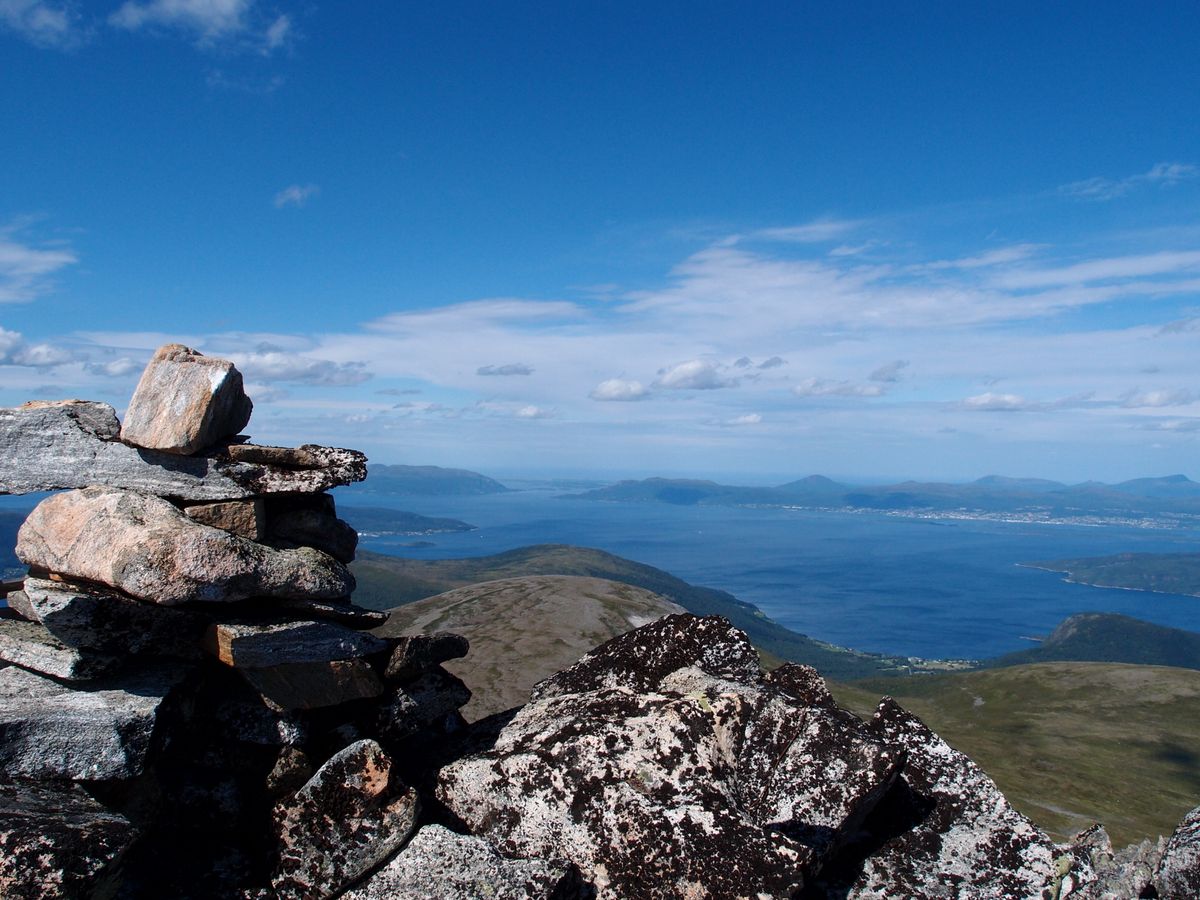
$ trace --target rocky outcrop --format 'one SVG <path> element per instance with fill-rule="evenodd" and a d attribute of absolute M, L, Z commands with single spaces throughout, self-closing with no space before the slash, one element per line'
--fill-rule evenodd
<path fill-rule="evenodd" d="M 0 411 L 0 491 L 70 489 L 39 504 L 20 531 L 18 554 L 32 569 L 0 613 L 0 896 L 94 898 L 541 898 L 1022 898 L 1195 897 L 1198 889 L 1200 809 L 1190 815 L 1167 843 L 1115 851 L 1098 828 L 1061 847 L 1013 809 L 984 773 L 886 697 L 870 722 L 839 709 L 815 670 L 787 664 L 764 676 L 750 641 L 722 618 L 672 615 L 616 638 L 535 686 L 528 705 L 468 726 L 461 713 L 471 690 L 441 665 L 468 653 L 466 640 L 447 634 L 372 635 L 382 616 L 352 605 L 348 570 L 358 540 L 323 490 L 366 474 L 361 454 L 321 447 L 277 448 L 235 443 L 251 410 L 233 366 L 175 345 L 160 351 L 142 380 L 123 429 L 110 407 L 73 400 Z"/>

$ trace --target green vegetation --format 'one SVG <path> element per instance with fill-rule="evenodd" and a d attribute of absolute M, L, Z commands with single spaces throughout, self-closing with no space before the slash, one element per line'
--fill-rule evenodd
<path fill-rule="evenodd" d="M 1200 553 L 1151 554 L 1147 553 L 1124 553 L 1112 556 L 1054 560 L 1025 563 L 1031 567 L 1066 573 L 1069 581 L 1096 586 L 1171 593 L 1200 596 Z"/>
<path fill-rule="evenodd" d="M 1200 796 L 1200 672 L 1185 669 L 1088 663 L 1052 663 L 907 679 L 878 679 L 831 687 L 839 702 L 862 715 L 870 714 L 881 695 L 888 694 L 922 718 L 949 743 L 975 760 L 996 782 L 1015 807 L 1061 839 L 1095 821 L 1103 822 L 1117 845 L 1170 833 L 1183 814 L 1195 806 Z"/>
<path fill-rule="evenodd" d="M 535 545 L 492 556 L 449 560 L 409 560 L 364 551 L 351 566 L 359 585 L 354 596 L 355 602 L 374 609 L 388 609 L 478 582 L 532 575 L 573 575 L 607 579 L 643 588 L 666 598 L 697 615 L 721 614 L 748 634 L 754 644 L 766 657 L 801 662 L 814 666 L 831 677 L 846 679 L 911 672 L 908 659 L 873 655 L 838 647 L 791 631 L 767 618 L 758 608 L 723 591 L 694 586 L 663 571 L 598 550 L 564 545 Z"/>
<path fill-rule="evenodd" d="M 1012 653 L 982 662 L 984 667 L 999 667 L 1051 661 L 1083 661 L 1112 662 L 1200 669 L 1200 634 L 1153 624 L 1119 614 L 1101 613 L 1082 613 L 1067 618 L 1037 647 Z"/>

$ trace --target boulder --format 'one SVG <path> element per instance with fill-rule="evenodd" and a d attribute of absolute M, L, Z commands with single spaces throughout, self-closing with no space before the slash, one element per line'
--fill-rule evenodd
<path fill-rule="evenodd" d="M 354 588 L 353 578 L 344 566 L 314 549 L 276 550 L 194 522 L 162 498 L 113 488 L 93 487 L 50 496 L 36 507 L 19 530 L 16 555 L 28 564 L 61 575 L 114 587 L 136 598 L 168 606 L 190 601 L 225 602 L 260 596 L 330 599 L 347 596 Z"/>
<path fill-rule="evenodd" d="M 117 656 L 140 655 L 198 660 L 201 654 L 201 642 L 209 620 L 196 613 L 138 601 L 112 590 L 93 585 L 65 583 L 30 577 L 26 579 L 25 591 L 32 614 L 51 634 L 66 645 Z"/>
<path fill-rule="evenodd" d="M 224 664 L 239 668 L 261 668 L 293 663 L 308 663 L 361 658 L 386 651 L 389 645 L 385 640 L 329 622 L 289 621 L 275 624 L 215 623 L 209 627 L 205 640 L 205 649 Z"/>
<path fill-rule="evenodd" d="M 950 897 L 1040 898 L 1061 895 L 1064 887 L 1092 880 L 1091 872 L 1078 872 L 1079 863 L 1054 845 L 1047 835 L 1011 806 L 991 780 L 967 757 L 951 748 L 918 719 L 889 698 L 884 698 L 867 728 L 877 740 L 905 754 L 904 771 L 896 786 L 866 825 L 861 839 L 871 852 L 862 860 L 850 848 L 842 859 L 853 864 L 826 874 L 827 895 L 858 900 L 904 897 L 919 900 Z M 851 876 L 839 884 L 837 875 L 849 872 Z"/>
<path fill-rule="evenodd" d="M 335 706 L 356 700 L 378 697 L 384 690 L 383 682 L 369 663 L 361 659 L 349 659 L 282 664 L 270 667 L 238 669 L 239 674 L 270 703 L 282 710 L 304 710 Z"/>
<path fill-rule="evenodd" d="M 435 823 L 421 828 L 404 849 L 358 886 L 342 894 L 342 900 L 392 900 L 396 898 L 435 898 L 442 900 L 569 900 L 585 897 L 575 866 L 563 861 L 540 859 L 512 859 L 502 856 L 483 839 L 454 833 Z"/>
<path fill-rule="evenodd" d="M 1200 897 L 1200 806 L 1187 814 L 1169 839 L 1162 857 L 1155 880 L 1159 896 L 1167 900 L 1187 900 Z"/>
<path fill-rule="evenodd" d="M 9 610 L 25 620 L 35 622 L 39 620 L 31 604 L 28 595 L 24 589 L 11 590 L 3 598 L 8 606 Z"/>
<path fill-rule="evenodd" d="M 94 781 L 131 778 L 142 773 L 165 698 L 185 674 L 176 670 L 156 669 L 71 688 L 17 667 L 0 669 L 0 776 Z"/>
<path fill-rule="evenodd" d="M 264 502 L 261 497 L 250 499 L 221 501 L 191 505 L 184 508 L 185 514 L 194 521 L 224 530 L 252 541 L 261 541 L 265 532 L 265 521 Z"/>
<path fill-rule="evenodd" d="M 466 637 L 448 632 L 413 635 L 398 638 L 386 668 L 385 676 L 388 681 L 405 681 L 413 679 L 449 660 L 465 657 L 469 650 L 469 643 Z"/>
<path fill-rule="evenodd" d="M 138 446 L 183 455 L 193 454 L 236 434 L 249 422 L 253 404 L 244 392 L 241 373 L 229 361 L 203 355 L 180 344 L 167 344 L 157 350 L 144 371 L 128 406 L 121 432 L 122 441 Z"/>
<path fill-rule="evenodd" d="M 534 689 L 534 700 L 502 727 L 489 749 L 450 763 L 438 773 L 436 793 L 441 802 L 472 831 L 509 854 L 533 858 L 565 858 L 576 864 L 601 897 L 781 897 L 795 894 L 836 843 L 836 837 L 862 821 L 890 786 L 902 757 L 871 737 L 862 723 L 832 706 L 810 706 L 770 684 L 758 671 L 756 654 L 744 636 L 722 619 L 677 615 L 620 636 Z"/>
<path fill-rule="evenodd" d="M 123 817 L 107 810 L 75 785 L 24 782 L 0 785 L 0 896 L 14 898 L 71 898 L 90 897 L 99 892 L 108 866 L 135 837 L 134 827 Z"/>
<path fill-rule="evenodd" d="M 87 652 L 66 645 L 59 641 L 41 624 L 14 618 L 0 617 L 0 660 L 67 681 L 85 681 L 113 671 L 121 665 L 122 660 L 116 657 Z"/>
<path fill-rule="evenodd" d="M 1076 900 L 1127 900 L 1151 895 L 1152 885 L 1166 842 L 1162 837 L 1156 844 L 1148 840 L 1114 851 L 1111 841 L 1103 826 L 1097 824 L 1076 835 L 1065 848 L 1072 857 L 1076 868 L 1085 872 L 1090 869 L 1090 875 L 1080 884 L 1072 877 L 1071 884 L 1064 884 L 1060 896 Z M 1064 860 L 1060 859 L 1060 866 L 1065 868 Z"/>
<path fill-rule="evenodd" d="M 363 739 L 344 748 L 322 765 L 308 782 L 293 795 L 276 806 L 273 816 L 279 843 L 279 861 L 271 880 L 275 897 L 313 900 L 334 896 L 396 851 L 414 830 L 419 807 L 416 791 L 403 785 L 391 774 L 392 761 L 376 742 Z"/>
<path fill-rule="evenodd" d="M 438 667 L 399 687 L 394 687 L 390 698 L 382 708 L 379 717 L 379 732 L 392 740 L 401 740 L 428 730 L 443 734 L 458 725 L 457 711 L 471 699 L 471 692 L 463 682 L 455 676 Z"/>
<path fill-rule="evenodd" d="M 319 492 L 366 478 L 366 457 L 360 452 L 336 448 L 306 447 L 306 458 L 314 464 L 304 468 L 236 461 L 220 450 L 204 456 L 187 457 L 129 446 L 116 439 L 119 427 L 114 409 L 107 404 L 79 401 L 63 401 L 55 403 L 36 403 L 17 408 L 0 408 L 0 495 L 109 485 L 192 502 L 254 497 L 260 495 Z"/>

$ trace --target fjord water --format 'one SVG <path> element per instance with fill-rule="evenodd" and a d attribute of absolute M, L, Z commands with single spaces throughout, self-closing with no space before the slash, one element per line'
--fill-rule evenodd
<path fill-rule="evenodd" d="M 1046 634 L 1066 616 L 1083 611 L 1117 612 L 1165 625 L 1193 630 L 1200 628 L 1200 598 L 1067 584 L 1060 574 L 1017 566 L 1026 561 L 1132 552 L 1199 552 L 1200 531 L 1012 523 L 983 520 L 935 520 L 829 511 L 584 501 L 544 489 L 469 497 L 395 497 L 384 494 L 338 494 L 343 515 L 353 522 L 352 505 L 381 506 L 461 519 L 480 527 L 474 532 L 428 535 L 429 547 L 411 547 L 414 537 L 363 537 L 360 547 L 392 555 L 428 559 L 487 555 L 537 543 L 565 543 L 597 548 L 665 570 L 693 584 L 722 589 L 755 604 L 778 623 L 821 640 L 866 651 L 929 658 L 984 658 L 1031 646 L 1027 638 Z"/>

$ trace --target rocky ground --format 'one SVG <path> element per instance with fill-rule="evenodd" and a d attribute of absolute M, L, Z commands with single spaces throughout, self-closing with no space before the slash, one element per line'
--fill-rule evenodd
<path fill-rule="evenodd" d="M 154 355 L 120 424 L 110 406 L 72 401 L 0 411 L 0 492 L 66 490 L 41 502 L 20 529 L 17 552 L 29 571 L 0 618 L 0 893 L 7 897 L 154 898 L 581 898 L 1079 898 L 1200 895 L 1200 811 L 1190 813 L 1168 841 L 1115 851 L 1099 827 L 1060 845 L 1016 811 L 976 765 L 889 698 L 864 720 L 838 707 L 815 669 L 789 664 L 764 675 L 748 637 L 719 616 L 670 615 L 615 638 L 535 686 L 527 705 L 468 725 L 460 713 L 470 691 L 441 665 L 468 652 L 466 640 L 452 633 L 371 634 L 383 617 L 351 604 L 354 531 L 339 520 L 326 489 L 365 477 L 365 459 L 351 450 L 255 447 L 240 436 L 252 410 L 234 366 L 170 344 Z"/>

